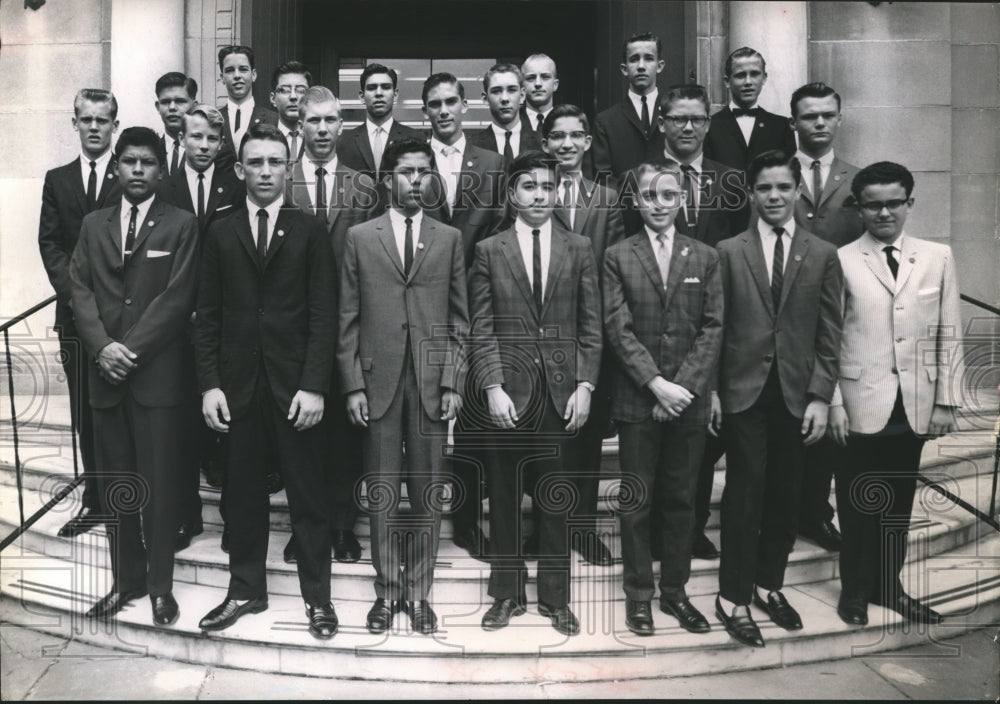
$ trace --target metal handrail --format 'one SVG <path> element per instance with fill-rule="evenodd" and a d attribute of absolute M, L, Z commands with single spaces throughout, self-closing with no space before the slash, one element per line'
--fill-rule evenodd
<path fill-rule="evenodd" d="M 995 315 L 1000 316 L 1000 309 L 970 296 L 964 294 L 960 294 L 960 299 L 974 305 Z"/>

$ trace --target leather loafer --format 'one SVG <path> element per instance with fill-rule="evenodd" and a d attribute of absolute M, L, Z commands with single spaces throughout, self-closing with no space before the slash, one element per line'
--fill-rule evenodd
<path fill-rule="evenodd" d="M 486 562 L 485 558 L 489 553 L 490 548 L 488 539 L 477 524 L 473 524 L 466 527 L 459 527 L 453 526 L 455 532 L 452 540 L 455 545 L 460 548 L 467 551 L 471 557 Z"/>
<path fill-rule="evenodd" d="M 327 640 L 333 637 L 337 632 L 339 625 L 339 619 L 331 602 L 321 606 L 307 606 L 306 613 L 309 623 L 308 629 L 310 634 L 319 639 Z"/>
<path fill-rule="evenodd" d="M 120 611 L 129 603 L 146 595 L 147 591 L 143 589 L 122 592 L 116 591 L 110 592 L 87 611 L 86 616 L 91 618 L 100 619 L 106 619 L 116 614 Z"/>
<path fill-rule="evenodd" d="M 787 630 L 802 630 L 802 623 L 799 614 L 787 601 L 780 591 L 769 592 L 766 601 L 761 599 L 755 589 L 753 597 L 754 604 L 766 612 L 773 622 L 780 627 Z"/>
<path fill-rule="evenodd" d="M 655 632 L 651 610 L 651 603 L 648 601 L 639 601 L 626 599 L 626 625 L 629 631 L 640 636 L 652 636 Z"/>
<path fill-rule="evenodd" d="M 710 625 L 702 613 L 692 604 L 688 598 L 678 599 L 671 599 L 661 598 L 659 604 L 661 612 L 675 617 L 682 628 L 692 633 L 710 633 Z"/>
<path fill-rule="evenodd" d="M 423 634 L 430 634 L 436 632 L 438 625 L 438 618 L 427 600 L 421 600 L 408 602 L 407 609 L 413 631 Z"/>
<path fill-rule="evenodd" d="M 836 527 L 830 520 L 804 524 L 799 528 L 798 533 L 801 537 L 805 537 L 818 545 L 828 551 L 836 552 L 841 550 L 842 536 Z"/>
<path fill-rule="evenodd" d="M 482 628 L 487 631 L 494 631 L 499 630 L 508 626 L 511 618 L 524 614 L 526 610 L 525 606 L 509 598 L 504 599 L 496 599 L 492 605 L 483 617 L 482 622 Z"/>
<path fill-rule="evenodd" d="M 361 556 L 362 550 L 360 543 L 352 530 L 334 530 L 332 536 L 332 545 L 334 553 L 334 557 L 336 561 L 346 563 L 353 563 L 358 562 Z"/>
<path fill-rule="evenodd" d="M 288 564 L 295 564 L 297 561 L 294 544 L 294 534 L 292 534 L 283 550 L 283 561 Z"/>
<path fill-rule="evenodd" d="M 692 556 L 696 558 L 710 560 L 719 559 L 720 553 L 712 541 L 702 532 L 695 536 L 692 548 Z"/>
<path fill-rule="evenodd" d="M 229 535 L 228 528 L 224 528 L 222 533 L 220 546 L 222 551 L 227 554 L 229 553 Z"/>
<path fill-rule="evenodd" d="M 213 609 L 200 620 L 199 628 L 204 631 L 214 631 L 226 629 L 236 623 L 243 615 L 264 612 L 268 607 L 268 601 L 266 597 L 262 597 L 245 601 L 228 598 L 221 604 Z"/>
<path fill-rule="evenodd" d="M 938 624 L 943 621 L 943 616 L 918 600 L 904 593 L 900 593 L 895 599 L 886 601 L 882 603 L 872 602 L 901 614 L 906 620 L 917 623 Z"/>
<path fill-rule="evenodd" d="M 86 532 L 104 523 L 106 518 L 97 511 L 86 507 L 81 507 L 77 514 L 59 529 L 57 536 L 63 538 L 71 538 Z"/>
<path fill-rule="evenodd" d="M 175 540 L 175 544 L 174 551 L 178 552 L 185 549 L 191 545 L 192 538 L 203 533 L 203 524 L 189 525 L 182 524 L 179 528 Z"/>
<path fill-rule="evenodd" d="M 540 601 L 538 607 L 539 614 L 549 618 L 555 630 L 564 635 L 571 636 L 578 635 L 580 628 L 579 621 L 567 605 L 559 607 L 552 607 Z"/>
<path fill-rule="evenodd" d="M 150 597 L 152 606 L 153 620 L 154 624 L 160 626 L 168 626 L 174 624 L 178 618 L 179 614 L 178 604 L 170 592 L 163 595 Z"/>
<path fill-rule="evenodd" d="M 745 615 L 727 615 L 722 607 L 719 597 L 717 597 L 715 604 L 716 615 L 723 624 L 726 630 L 733 638 L 742 643 L 756 647 L 765 647 L 765 643 L 758 627 L 749 613 L 749 609 L 743 607 L 746 611 Z"/>
<path fill-rule="evenodd" d="M 398 600 L 387 601 L 383 598 L 377 598 L 367 614 L 366 621 L 366 626 L 370 633 L 382 633 L 388 630 L 392 625 L 394 615 L 402 610 L 402 602 Z"/>
<path fill-rule="evenodd" d="M 841 595 L 838 603 L 837 612 L 842 621 L 849 625 L 867 625 L 868 621 L 867 608 L 867 601 L 862 597 L 847 595 Z"/>
<path fill-rule="evenodd" d="M 582 555 L 585 561 L 591 564 L 599 566 L 608 566 L 612 565 L 614 561 L 611 552 L 595 531 L 574 532 L 571 544 L 572 549 Z"/>

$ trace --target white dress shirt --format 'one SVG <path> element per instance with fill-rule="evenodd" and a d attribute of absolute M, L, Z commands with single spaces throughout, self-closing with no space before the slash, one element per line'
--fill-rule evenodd
<path fill-rule="evenodd" d="M 735 118 L 747 144 L 749 144 L 752 134 L 756 118 L 752 116 L 747 115 L 745 116 L 739 116 Z M 730 101 L 729 108 L 734 111 L 740 109 L 734 102 Z M 753 110 L 759 109 L 759 105 L 755 103 L 754 105 L 746 109 Z"/>
<path fill-rule="evenodd" d="M 466 145 L 466 139 L 464 133 L 455 144 L 450 147 L 433 136 L 429 142 L 435 157 L 437 168 L 445 183 L 449 208 L 453 207 L 456 203 L 459 175 L 462 169 L 462 160 Z M 449 155 L 445 157 L 444 150 L 453 149 Z"/>
<path fill-rule="evenodd" d="M 510 140 L 511 151 L 514 158 L 518 157 L 519 153 L 520 139 L 522 124 L 520 119 L 516 119 L 514 123 L 510 128 L 511 135 Z M 506 129 L 498 127 L 495 123 L 491 123 L 490 127 L 492 130 L 498 145 L 498 153 L 503 154 L 506 142 Z"/>
<path fill-rule="evenodd" d="M 121 220 L 121 248 L 123 262 L 125 255 L 125 246 L 129 225 L 131 218 L 131 209 L 134 205 L 123 197 L 120 216 Z M 138 212 L 136 219 L 135 230 L 135 234 L 136 240 L 142 227 L 155 196 L 154 194 L 148 197 L 145 201 L 137 204 Z"/>
<path fill-rule="evenodd" d="M 249 126 L 255 105 L 254 99 L 251 94 L 244 103 L 238 104 L 229 99 L 227 101 L 228 114 L 233 135 L 234 142 L 233 149 L 238 151 L 241 141 Z M 236 120 L 236 111 L 240 110 L 240 128 L 238 132 L 235 128 Z"/>
<path fill-rule="evenodd" d="M 574 227 L 577 205 L 579 198 L 579 193 L 580 189 L 579 185 L 581 176 L 580 172 L 566 172 L 558 187 L 558 203 L 566 210 L 569 222 L 570 229 Z M 564 195 L 567 183 L 568 183 L 570 192 L 568 202 Z"/>
<path fill-rule="evenodd" d="M 657 105 L 658 89 L 654 88 L 650 93 L 646 94 L 647 104 L 649 112 L 651 128 L 657 124 Z M 641 122 L 642 108 L 641 96 L 629 89 L 628 97 L 632 103 Z"/>
<path fill-rule="evenodd" d="M 310 202 L 315 212 L 316 201 L 316 183 L 317 179 L 316 172 L 320 164 L 311 160 L 309 156 L 304 151 L 301 161 L 304 179 Z M 331 160 L 322 165 L 326 173 L 324 179 L 325 202 L 328 212 L 332 201 L 333 189 L 335 185 L 334 172 L 339 164 L 334 151 Z"/>
<path fill-rule="evenodd" d="M 303 147 L 303 138 L 301 129 L 296 127 L 296 142 L 294 151 L 292 148 L 292 138 L 291 134 L 292 129 L 285 126 L 285 125 L 280 119 L 277 126 L 280 132 L 284 136 L 289 147 L 290 161 L 296 161 L 298 158 L 298 152 L 301 152 Z"/>
<path fill-rule="evenodd" d="M 165 171 L 170 175 L 174 174 L 169 168 L 172 162 L 174 145 L 175 138 L 164 132 L 163 138 L 166 154 L 166 162 L 164 166 Z M 184 164 L 184 159 L 185 149 L 182 135 L 179 133 L 176 139 L 178 158 L 178 167 Z"/>
<path fill-rule="evenodd" d="M 519 244 L 529 283 L 534 291 L 533 270 L 533 238 L 532 229 L 540 230 L 539 238 L 540 246 L 542 277 L 542 292 L 543 300 L 546 289 L 551 251 L 551 219 L 536 228 L 529 225 L 518 216 L 514 224 L 515 232 Z"/>
<path fill-rule="evenodd" d="M 267 213 L 267 248 L 269 251 L 275 231 L 276 222 L 284 199 L 280 197 L 264 208 Z M 255 243 L 256 243 L 258 224 L 258 213 L 261 207 L 252 202 L 248 195 L 246 202 L 251 232 Z"/>
<path fill-rule="evenodd" d="M 187 183 L 191 197 L 191 201 L 196 215 L 198 211 L 197 192 L 198 194 L 198 177 L 199 173 L 185 162 L 184 169 Z M 210 192 L 215 166 L 213 161 L 204 172 L 204 197 L 205 201 L 202 205 L 203 212 L 207 212 L 207 204 L 210 197 Z"/>
<path fill-rule="evenodd" d="M 405 263 L 405 234 L 406 228 L 405 219 L 409 216 L 412 220 L 412 252 L 414 259 L 419 248 L 419 238 L 423 214 L 422 210 L 411 216 L 406 215 L 394 208 L 389 208 L 389 217 L 401 263 Z"/>
<path fill-rule="evenodd" d="M 382 147 L 383 153 L 388 144 L 388 136 L 395 119 L 391 116 L 381 125 L 376 125 L 367 118 L 365 124 L 370 146 L 375 154 L 375 139 L 376 131 L 382 129 Z"/>
<path fill-rule="evenodd" d="M 768 275 L 769 283 L 772 279 L 772 273 L 774 253 L 777 240 L 777 236 L 773 228 L 761 220 L 758 224 L 758 228 Z M 784 258 L 782 272 L 786 271 L 792 241 L 796 230 L 794 218 L 790 218 L 787 222 L 780 226 L 785 229 L 782 237 Z"/>
<path fill-rule="evenodd" d="M 95 161 L 96 184 L 97 193 L 95 193 L 95 199 L 100 193 L 102 186 L 102 179 L 106 178 L 105 173 L 112 156 L 110 149 L 96 159 L 93 159 L 84 153 L 80 153 L 80 161 L 82 181 L 84 191 L 86 194 L 90 173 L 90 160 Z"/>
<path fill-rule="evenodd" d="M 812 163 L 815 159 L 807 155 L 800 150 L 797 150 L 795 155 L 800 164 L 801 168 L 802 180 L 808 190 L 815 200 L 817 194 L 813 193 L 813 180 Z M 831 149 L 828 153 L 819 158 L 821 178 L 821 189 L 825 187 L 834 158 L 834 151 Z"/>
<path fill-rule="evenodd" d="M 694 159 L 686 163 L 670 151 L 669 147 L 665 145 L 664 150 L 664 155 L 667 160 L 675 162 L 678 168 L 684 165 L 691 166 L 694 170 L 698 181 L 693 189 L 694 206 L 697 211 L 700 204 L 701 189 L 700 185 L 702 181 L 704 154 L 702 150 Z M 685 201 L 684 207 L 685 213 L 689 204 Z M 684 191 L 684 182 L 679 184 Z"/>

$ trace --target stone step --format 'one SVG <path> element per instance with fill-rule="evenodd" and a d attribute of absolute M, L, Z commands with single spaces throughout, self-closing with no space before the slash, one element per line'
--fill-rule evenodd
<path fill-rule="evenodd" d="M 428 637 L 412 633 L 405 615 L 398 615 L 389 634 L 372 635 L 363 626 L 369 602 L 342 599 L 334 580 L 334 600 L 341 622 L 340 632 L 330 641 L 318 641 L 308 636 L 301 598 L 271 593 L 267 612 L 246 616 L 228 630 L 206 636 L 197 627 L 198 620 L 225 597 L 224 587 L 178 582 L 173 590 L 181 609 L 179 621 L 169 628 L 152 627 L 149 599 L 138 599 L 105 625 L 81 616 L 110 587 L 107 569 L 38 553 L 18 543 L 7 550 L 0 568 L 0 620 L 98 646 L 198 664 L 276 673 L 397 682 L 480 683 L 625 680 L 664 675 L 680 676 L 778 667 L 807 662 L 834 660 L 936 642 L 943 658 L 953 652 L 944 639 L 1000 620 L 1000 536 L 993 532 L 973 543 L 912 562 L 904 572 L 904 587 L 947 616 L 943 625 L 927 627 L 903 623 L 898 614 L 870 605 L 868 627 L 846 627 L 834 613 L 840 586 L 835 578 L 786 587 L 784 592 L 803 617 L 803 631 L 782 631 L 752 606 L 768 646 L 757 650 L 737 644 L 727 635 L 714 613 L 712 593 L 691 598 L 712 624 L 712 632 L 698 636 L 681 630 L 673 619 L 655 610 L 656 636 L 637 638 L 624 627 L 624 604 L 618 600 L 593 599 L 593 584 L 574 582 L 570 605 L 581 620 L 581 634 L 571 638 L 560 636 L 537 611 L 533 584 L 528 587 L 529 610 L 501 632 L 483 632 L 479 623 L 490 601 L 485 597 L 473 603 L 455 603 L 443 597 L 436 586 L 431 598 L 441 624 L 437 633 Z"/>

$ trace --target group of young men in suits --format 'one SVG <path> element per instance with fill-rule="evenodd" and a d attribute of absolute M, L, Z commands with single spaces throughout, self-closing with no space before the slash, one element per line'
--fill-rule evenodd
<path fill-rule="evenodd" d="M 165 134 L 127 128 L 110 154 L 118 107 L 108 91 L 81 90 L 73 106 L 82 157 L 46 175 L 39 244 L 59 300 L 57 316 L 87 477 L 83 509 L 59 534 L 71 536 L 107 520 L 115 584 L 89 614 L 107 618 L 148 592 L 155 624 L 170 625 L 180 611 L 171 593 L 173 553 L 202 531 L 197 466 L 208 455 L 225 465 L 222 503 L 231 576 L 227 598 L 200 621 L 204 630 L 219 630 L 265 608 L 269 497 L 279 472 L 288 496 L 293 531 L 284 558 L 297 564 L 310 634 L 329 639 L 340 625 L 330 597 L 330 559 L 358 560 L 362 549 L 353 532 L 360 481 L 367 483 L 376 595 L 365 626 L 383 633 L 404 610 L 416 632 L 434 633 L 439 622 L 429 600 L 442 518 L 436 491 L 452 483 L 454 542 L 492 565 L 483 629 L 500 630 L 526 609 L 526 556 L 538 555 L 538 608 L 561 634 L 580 632 L 569 602 L 570 548 L 597 565 L 613 561 L 596 528 L 601 441 L 614 421 L 620 438 L 623 490 L 621 522 L 627 628 L 652 635 L 653 560 L 661 560 L 659 608 L 694 633 L 711 628 L 684 593 L 692 557 L 719 556 L 704 533 L 714 465 L 727 452 L 717 616 L 737 641 L 763 646 L 749 603 L 790 631 L 802 622 L 780 590 L 803 508 L 811 538 L 835 546 L 828 485 L 834 470 L 843 531 L 841 619 L 866 624 L 869 601 L 918 621 L 940 617 L 901 589 L 901 550 L 890 554 L 878 517 L 855 506 L 858 488 L 880 471 L 893 474 L 893 540 L 904 541 L 922 442 L 954 427 L 947 344 L 932 363 L 918 351 L 924 330 L 957 328 L 957 293 L 950 250 L 902 235 L 914 184 L 906 168 L 885 162 L 859 170 L 832 155 L 841 97 L 824 84 L 807 84 L 792 94 L 790 122 L 755 107 L 766 74 L 763 56 L 744 47 L 728 57 L 725 80 L 734 103 L 714 116 L 702 86 L 656 87 L 662 53 L 658 38 L 643 33 L 625 41 L 622 68 L 630 95 L 591 122 L 579 107 L 552 104 L 559 80 L 551 57 L 533 54 L 522 67 L 497 63 L 483 78 L 492 125 L 473 135 L 464 134 L 465 88 L 451 73 L 429 76 L 421 92 L 431 140 L 391 118 L 398 75 L 373 63 L 360 76 L 366 123 L 342 135 L 341 103 L 298 62 L 286 62 L 272 73 L 272 112 L 252 103 L 253 53 L 248 47 L 225 47 L 218 58 L 229 100 L 222 110 L 194 103 L 197 86 L 181 74 L 166 74 L 155 86 Z M 200 417 L 212 432 L 196 453 L 176 441 L 192 431 L 198 379 Z M 138 476 L 145 490 L 136 506 L 122 505 L 116 482 Z M 521 534 L 523 493 L 533 495 L 535 533 Z M 489 539 L 479 529 L 485 485 L 490 500 Z M 397 514 L 404 479 L 412 511 Z M 445 445 L 452 420 L 455 445 L 446 461 Z M 576 508 L 559 499 L 570 482 Z"/>

